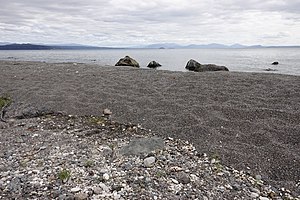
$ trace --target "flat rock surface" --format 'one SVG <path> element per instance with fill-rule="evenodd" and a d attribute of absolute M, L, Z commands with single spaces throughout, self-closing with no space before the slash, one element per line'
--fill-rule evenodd
<path fill-rule="evenodd" d="M 179 138 L 193 142 L 199 153 L 217 154 L 224 163 L 239 169 L 249 169 L 252 173 L 261 175 L 264 180 L 299 192 L 300 168 L 300 138 L 299 134 L 300 126 L 300 77 L 283 75 L 250 73 L 219 72 L 205 73 L 157 71 L 142 69 L 133 69 L 129 67 L 103 67 L 94 65 L 66 63 L 54 64 L 34 62 L 16 62 L 0 61 L 0 94 L 9 94 L 13 100 L 13 104 L 7 109 L 6 118 L 19 117 L 33 117 L 43 113 L 55 113 L 59 112 L 75 115 L 101 115 L 104 109 L 109 109 L 112 113 L 112 119 L 122 122 L 130 122 L 136 124 L 142 124 L 144 128 L 151 129 L 158 136 Z"/>

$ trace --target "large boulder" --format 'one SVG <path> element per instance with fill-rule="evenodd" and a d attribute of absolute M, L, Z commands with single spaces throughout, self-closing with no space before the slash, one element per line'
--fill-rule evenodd
<path fill-rule="evenodd" d="M 148 65 L 147 67 L 150 68 L 156 68 L 161 66 L 161 64 L 159 64 L 159 63 L 155 61 L 151 61 Z"/>
<path fill-rule="evenodd" d="M 124 56 L 126 57 L 120 59 L 115 65 L 116 66 L 127 66 L 138 67 L 138 68 L 140 67 L 138 62 L 132 58 L 128 56 Z"/>
<path fill-rule="evenodd" d="M 210 71 L 229 71 L 227 67 L 223 66 L 219 66 L 214 64 L 201 64 L 198 62 L 192 59 L 190 60 L 189 60 L 185 68 L 191 71 L 199 72 Z"/>

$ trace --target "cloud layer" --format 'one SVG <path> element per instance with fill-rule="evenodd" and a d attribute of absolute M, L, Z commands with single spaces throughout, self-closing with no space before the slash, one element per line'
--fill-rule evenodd
<path fill-rule="evenodd" d="M 167 42 L 173 42 L 181 44 L 199 43 L 220 43 L 229 44 L 236 43 L 274 45 L 300 45 L 300 0 L 268 0 L 264 1 L 258 0 L 225 0 L 153 0 L 149 1 L 107 0 L 66 0 L 62 2 L 55 0 L 0 0 L 0 41 L 42 43 L 77 43 L 104 46 L 123 46 Z"/>

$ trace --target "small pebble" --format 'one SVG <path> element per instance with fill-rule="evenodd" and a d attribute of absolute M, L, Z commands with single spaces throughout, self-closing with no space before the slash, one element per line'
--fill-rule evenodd
<path fill-rule="evenodd" d="M 106 173 L 103 174 L 103 179 L 107 181 L 108 179 L 109 181 L 110 176 Z"/>
<path fill-rule="evenodd" d="M 72 188 L 71 191 L 72 193 L 76 193 L 82 190 L 80 189 L 82 188 L 76 187 L 74 188 Z"/>
<path fill-rule="evenodd" d="M 255 198 L 259 197 L 259 194 L 254 192 L 251 192 L 250 195 L 251 198 Z"/>

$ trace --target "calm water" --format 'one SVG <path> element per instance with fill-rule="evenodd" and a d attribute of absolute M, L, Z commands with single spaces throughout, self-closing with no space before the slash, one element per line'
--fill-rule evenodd
<path fill-rule="evenodd" d="M 100 65 L 113 65 L 122 57 L 129 55 L 138 61 L 143 69 L 145 68 L 150 61 L 154 60 L 162 64 L 161 69 L 175 71 L 186 71 L 185 66 L 188 60 L 192 58 L 203 64 L 210 63 L 220 65 L 224 65 L 228 67 L 230 71 L 251 72 L 265 72 L 264 69 L 271 68 L 279 71 L 269 73 L 275 73 L 295 75 L 300 75 L 300 48 L 269 48 L 267 49 L 133 49 L 111 50 L 58 50 L 20 51 L 0 51 L 0 60 L 18 60 L 35 61 L 58 62 L 69 62 L 92 63 L 96 63 Z M 270 64 L 275 61 L 278 61 L 280 65 L 274 66 Z"/>

